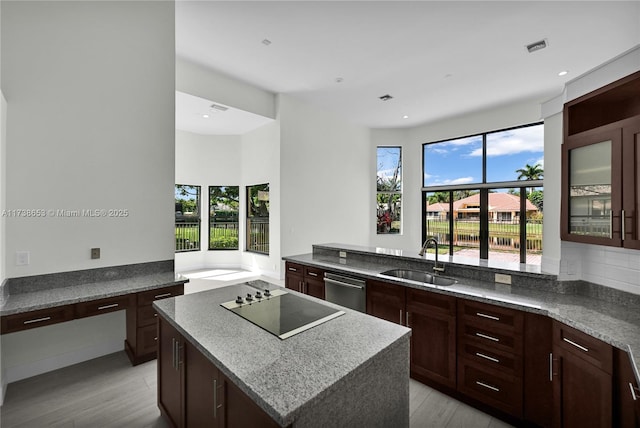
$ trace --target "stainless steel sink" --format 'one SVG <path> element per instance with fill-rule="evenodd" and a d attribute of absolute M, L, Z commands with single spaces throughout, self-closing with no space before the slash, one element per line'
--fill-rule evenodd
<path fill-rule="evenodd" d="M 457 279 L 438 275 L 434 275 L 426 272 L 406 269 L 393 269 L 381 273 L 381 275 L 414 281 L 436 285 L 443 286 L 448 286 L 457 283 Z"/>

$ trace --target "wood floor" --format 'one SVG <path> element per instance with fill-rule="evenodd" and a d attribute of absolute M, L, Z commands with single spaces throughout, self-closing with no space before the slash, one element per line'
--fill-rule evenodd
<path fill-rule="evenodd" d="M 8 386 L 4 404 L 0 409 L 0 427 L 5 428 L 21 427 L 26 428 L 58 427 L 89 428 L 116 427 L 139 428 L 169 428 L 160 415 L 156 401 L 156 362 L 152 361 L 135 367 L 131 366 L 123 351 L 83 363 L 13 383 Z M 410 397 L 411 427 L 462 427 L 466 428 L 509 427 L 504 423 L 411 379 Z"/>

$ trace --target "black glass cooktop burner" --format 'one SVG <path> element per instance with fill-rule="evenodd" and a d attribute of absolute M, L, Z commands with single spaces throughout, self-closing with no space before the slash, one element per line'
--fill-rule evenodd
<path fill-rule="evenodd" d="M 344 314 L 344 312 L 320 303 L 289 293 L 283 289 L 271 290 L 267 296 L 262 292 L 258 292 L 244 296 L 240 296 L 234 301 L 226 302 L 220 305 L 273 334 L 281 339 L 285 339 L 294 335 Z"/>

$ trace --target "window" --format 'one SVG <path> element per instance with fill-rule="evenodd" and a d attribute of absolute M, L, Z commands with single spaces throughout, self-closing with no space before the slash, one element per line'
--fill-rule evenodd
<path fill-rule="evenodd" d="M 377 234 L 399 234 L 401 231 L 401 212 L 402 190 L 402 164 L 401 147 L 377 147 L 377 189 L 376 198 Z"/>
<path fill-rule="evenodd" d="M 269 255 L 269 183 L 257 185 L 247 186 L 246 190 L 247 202 L 247 217 L 246 250 L 250 252 L 255 252 Z"/>
<path fill-rule="evenodd" d="M 423 144 L 423 241 L 428 236 L 435 236 L 448 254 L 476 258 L 518 262 L 532 264 L 540 264 L 542 249 L 543 189 L 543 124 L 538 123 L 530 125 L 426 144 Z"/>
<path fill-rule="evenodd" d="M 200 249 L 200 186 L 188 185 L 176 185 L 175 186 L 175 252 L 195 251 Z"/>
<path fill-rule="evenodd" d="M 239 247 L 239 224 L 238 220 L 239 200 L 239 186 L 209 186 L 209 250 L 237 250 Z"/>

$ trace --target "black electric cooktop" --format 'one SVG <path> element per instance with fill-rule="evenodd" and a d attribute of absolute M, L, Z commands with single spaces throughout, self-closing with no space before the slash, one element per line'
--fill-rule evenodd
<path fill-rule="evenodd" d="M 236 300 L 223 303 L 220 305 L 280 338 L 285 339 L 344 314 L 344 312 L 320 303 L 287 292 L 281 289 L 258 291 L 254 294 L 249 294 L 245 296 L 239 296 Z"/>

